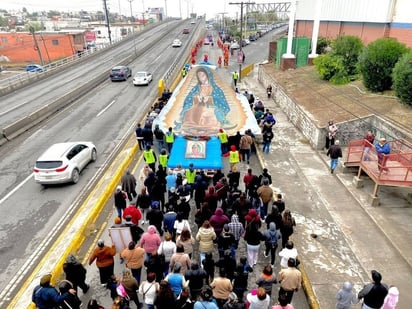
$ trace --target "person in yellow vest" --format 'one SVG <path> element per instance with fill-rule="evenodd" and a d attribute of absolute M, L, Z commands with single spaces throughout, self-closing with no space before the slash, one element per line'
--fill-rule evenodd
<path fill-rule="evenodd" d="M 232 170 L 234 166 L 236 166 L 240 161 L 240 156 L 238 150 L 237 150 L 235 145 L 233 145 L 232 144 L 231 149 L 229 152 L 229 157 L 230 169 Z"/>
<path fill-rule="evenodd" d="M 165 139 L 168 149 L 169 155 L 171 151 L 174 141 L 175 136 L 172 128 L 173 127 L 169 127 L 169 128 L 165 135 Z"/>
<path fill-rule="evenodd" d="M 162 148 L 161 152 L 159 156 L 159 165 L 161 165 L 166 171 L 169 156 L 168 156 L 167 152 L 165 148 Z"/>
<path fill-rule="evenodd" d="M 146 145 L 146 148 L 144 152 L 143 153 L 144 160 L 149 166 L 152 170 L 153 171 L 157 170 L 156 169 L 156 166 L 155 166 L 157 159 L 155 154 L 153 150 L 150 145 Z"/>
<path fill-rule="evenodd" d="M 237 86 L 237 82 L 239 78 L 239 75 L 236 70 L 234 73 L 233 71 L 232 79 L 233 77 L 233 82 L 235 87 Z"/>
<path fill-rule="evenodd" d="M 190 186 L 193 186 L 195 182 L 196 172 L 195 168 L 194 170 L 194 165 L 195 164 L 191 163 L 189 164 L 189 168 L 185 170 L 185 175 L 187 182 Z"/>
<path fill-rule="evenodd" d="M 181 74 L 182 78 L 186 78 L 185 77 L 187 74 L 186 68 L 184 66 L 181 71 Z"/>
<path fill-rule="evenodd" d="M 229 155 L 228 152 L 228 135 L 222 128 L 220 129 L 219 130 L 218 137 L 221 143 L 221 148 L 222 156 L 226 156 L 225 157 Z"/>

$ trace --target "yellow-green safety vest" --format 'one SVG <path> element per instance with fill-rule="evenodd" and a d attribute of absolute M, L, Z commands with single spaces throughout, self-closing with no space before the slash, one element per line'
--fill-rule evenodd
<path fill-rule="evenodd" d="M 194 184 L 195 180 L 196 172 L 196 170 L 190 171 L 190 169 L 186 169 L 185 173 L 188 185 L 189 184 Z"/>
<path fill-rule="evenodd" d="M 153 149 L 149 149 L 151 150 L 145 150 L 143 154 L 144 156 L 145 162 L 148 164 L 155 163 L 155 158 L 154 154 Z"/>
<path fill-rule="evenodd" d="M 173 143 L 174 141 L 174 134 L 172 133 L 167 132 L 165 136 L 166 143 Z"/>
<path fill-rule="evenodd" d="M 224 132 L 219 132 L 218 135 L 220 142 L 223 144 L 228 142 L 228 137 L 226 133 Z"/>
<path fill-rule="evenodd" d="M 159 164 L 165 168 L 167 167 L 168 157 L 168 155 L 166 154 L 164 155 L 159 155 Z"/>
<path fill-rule="evenodd" d="M 239 163 L 239 152 L 237 151 L 230 151 L 229 159 L 229 163 Z"/>

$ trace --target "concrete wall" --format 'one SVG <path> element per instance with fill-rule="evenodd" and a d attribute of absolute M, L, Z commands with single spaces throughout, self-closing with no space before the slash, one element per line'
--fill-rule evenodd
<path fill-rule="evenodd" d="M 314 149 L 322 149 L 325 145 L 325 139 L 327 131 L 325 127 L 318 127 L 316 119 L 312 119 L 309 114 L 297 102 L 290 98 L 287 92 L 265 71 L 264 67 L 259 66 L 258 73 L 258 80 L 265 88 L 269 85 L 272 85 L 272 96 L 291 122 L 299 129 Z M 376 137 L 385 136 L 388 140 L 399 139 L 401 138 L 411 140 L 412 136 L 407 134 L 389 122 L 375 115 L 370 115 L 363 118 L 356 118 L 341 123 L 337 123 L 339 130 L 337 136 L 342 145 L 348 145 L 349 141 L 358 139 L 362 139 L 368 130 L 372 130 Z"/>

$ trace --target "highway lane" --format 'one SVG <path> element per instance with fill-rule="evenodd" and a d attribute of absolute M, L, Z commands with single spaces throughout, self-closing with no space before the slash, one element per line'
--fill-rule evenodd
<path fill-rule="evenodd" d="M 181 33 L 181 29 L 175 29 L 169 34 L 170 38 L 156 41 L 147 52 L 130 64 L 134 72 L 150 68 L 155 75 L 155 79 L 149 87 L 134 87 L 130 81 L 113 83 L 107 80 L 60 113 L 50 118 L 40 126 L 32 129 L 14 140 L 0 147 L 0 192 L 0 244 L 0 284 L 8 290 L 1 293 L 0 302 L 7 301 L 38 259 L 59 234 L 59 230 L 77 209 L 97 172 L 106 167 L 110 158 L 134 128 L 135 123 L 143 117 L 157 93 L 157 80 L 164 74 L 181 50 L 171 48 L 171 41 Z M 98 151 L 98 160 L 87 167 L 82 173 L 79 183 L 75 185 L 58 185 L 45 188 L 34 183 L 31 173 L 34 162 L 47 146 L 59 141 L 90 140 L 96 143 Z M 101 62 L 100 66 L 105 70 L 109 69 L 106 63 Z"/>
<path fill-rule="evenodd" d="M 52 102 L 62 96 L 77 88 L 102 74 L 108 74 L 111 67 L 117 65 L 129 56 L 133 57 L 140 54 L 149 46 L 157 43 L 159 35 L 167 33 L 179 25 L 176 21 L 173 21 L 162 24 L 153 26 L 152 28 L 137 34 L 135 39 L 128 40 L 105 50 L 99 52 L 99 56 L 88 58 L 86 62 L 78 64 L 49 77 L 39 81 L 32 87 L 26 87 L 8 95 L 2 97 L 0 104 L 0 123 L 2 128 L 41 107 Z"/>

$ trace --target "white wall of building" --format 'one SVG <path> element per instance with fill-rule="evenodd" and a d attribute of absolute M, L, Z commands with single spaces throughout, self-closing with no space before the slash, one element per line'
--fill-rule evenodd
<path fill-rule="evenodd" d="M 394 11 L 393 22 L 398 23 L 412 23 L 412 1 L 410 0 L 396 0 L 396 3 Z"/>
<path fill-rule="evenodd" d="M 395 6 L 398 1 L 397 10 L 404 13 L 406 15 L 412 13 L 411 6 L 412 0 L 339 0 L 322 0 L 321 20 L 336 21 L 359 22 L 368 22 L 385 23 L 392 22 L 392 17 L 395 10 Z M 297 0 L 296 20 L 313 20 L 315 15 L 316 1 L 318 0 Z M 409 7 L 408 12 L 403 12 L 407 7 Z"/>

